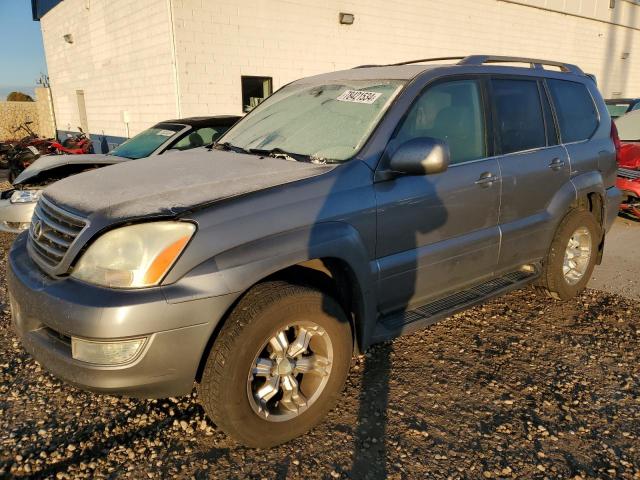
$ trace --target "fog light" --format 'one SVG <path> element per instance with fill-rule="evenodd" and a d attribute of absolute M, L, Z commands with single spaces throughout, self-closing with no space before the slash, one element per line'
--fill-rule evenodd
<path fill-rule="evenodd" d="M 98 365 L 115 365 L 127 363 L 135 358 L 142 348 L 145 342 L 145 338 L 130 340 L 126 340 L 115 342 L 107 342 L 93 341 L 72 337 L 71 341 L 72 351 L 72 357 L 77 360 Z"/>

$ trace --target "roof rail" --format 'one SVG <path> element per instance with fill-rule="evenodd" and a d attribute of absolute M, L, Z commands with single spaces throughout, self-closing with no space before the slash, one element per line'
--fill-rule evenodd
<path fill-rule="evenodd" d="M 389 64 L 370 64 L 360 65 L 352 68 L 356 69 L 361 68 L 378 67 L 397 66 L 408 65 L 418 63 L 423 63 L 435 61 L 460 60 L 467 58 L 463 56 L 455 56 L 453 57 L 439 57 L 406 61 L 397 63 Z"/>
<path fill-rule="evenodd" d="M 462 60 L 468 57 L 460 56 L 453 56 L 451 57 L 439 57 L 422 59 L 407 61 L 391 64 L 388 66 L 396 66 L 407 65 L 417 63 L 425 63 L 435 61 L 459 60 Z"/>
<path fill-rule="evenodd" d="M 585 74 L 577 65 L 553 61 L 522 57 L 499 56 L 483 55 L 472 55 L 464 58 L 457 65 L 480 65 L 488 63 L 526 63 L 530 64 L 531 68 L 542 69 L 544 65 L 559 67 L 561 71 L 569 73 L 580 74 Z"/>
<path fill-rule="evenodd" d="M 578 66 L 571 64 L 561 62 L 522 57 L 499 56 L 485 55 L 471 55 L 469 56 L 459 56 L 443 57 L 427 58 L 382 65 L 362 65 L 353 68 L 381 67 L 386 66 L 398 66 L 439 61 L 458 60 L 458 65 L 481 65 L 489 63 L 522 63 L 529 64 L 531 68 L 538 69 L 543 69 L 544 65 L 557 67 L 563 72 L 578 74 L 585 74 Z"/>

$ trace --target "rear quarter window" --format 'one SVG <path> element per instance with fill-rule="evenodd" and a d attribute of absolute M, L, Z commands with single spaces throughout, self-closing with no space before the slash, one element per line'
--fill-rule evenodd
<path fill-rule="evenodd" d="M 580 83 L 563 80 L 554 80 L 547 80 L 547 81 L 555 107 L 561 135 L 561 139 L 563 143 L 570 143 L 589 139 L 598 127 L 598 113 L 592 97 L 585 85 Z"/>

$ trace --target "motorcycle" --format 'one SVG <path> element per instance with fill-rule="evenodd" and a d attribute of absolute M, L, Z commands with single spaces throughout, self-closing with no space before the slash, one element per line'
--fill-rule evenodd
<path fill-rule="evenodd" d="M 30 145 L 35 147 L 42 155 L 48 152 L 48 143 L 54 139 L 47 139 L 39 137 L 29 126 L 34 122 L 30 121 L 26 121 L 13 131 L 13 135 L 15 135 L 22 130 L 27 134 L 21 138 L 5 141 L 0 143 L 0 168 L 9 168 L 10 158 L 19 151 Z"/>
<path fill-rule="evenodd" d="M 42 155 L 47 154 L 51 155 L 58 154 L 83 154 L 94 153 L 93 145 L 89 137 L 83 131 L 79 126 L 80 133 L 73 135 L 69 135 L 62 143 L 55 139 L 43 139 L 34 134 L 27 125 L 18 128 L 27 128 L 32 134 L 29 138 L 25 137 L 25 141 L 13 147 L 7 156 L 9 169 L 8 178 L 12 183 L 18 175 Z"/>
<path fill-rule="evenodd" d="M 68 137 L 61 143 L 57 141 L 52 141 L 49 146 L 49 153 L 54 154 L 86 154 L 95 153 L 91 140 L 83 131 L 81 127 L 78 127 L 80 133 Z"/>

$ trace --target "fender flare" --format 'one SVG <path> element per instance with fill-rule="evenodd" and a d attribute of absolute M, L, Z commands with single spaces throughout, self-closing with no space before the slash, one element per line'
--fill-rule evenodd
<path fill-rule="evenodd" d="M 371 261 L 367 255 L 368 250 L 359 233 L 353 226 L 339 221 L 328 221 L 270 236 L 239 246 L 216 255 L 213 260 L 229 292 L 244 292 L 261 280 L 286 268 L 311 260 L 326 258 L 338 259 L 348 266 L 354 279 L 357 283 L 354 287 L 355 304 L 357 308 L 354 325 L 356 341 L 361 350 L 367 347 L 375 326 L 376 313 L 375 292 L 375 275 L 372 270 Z"/>

